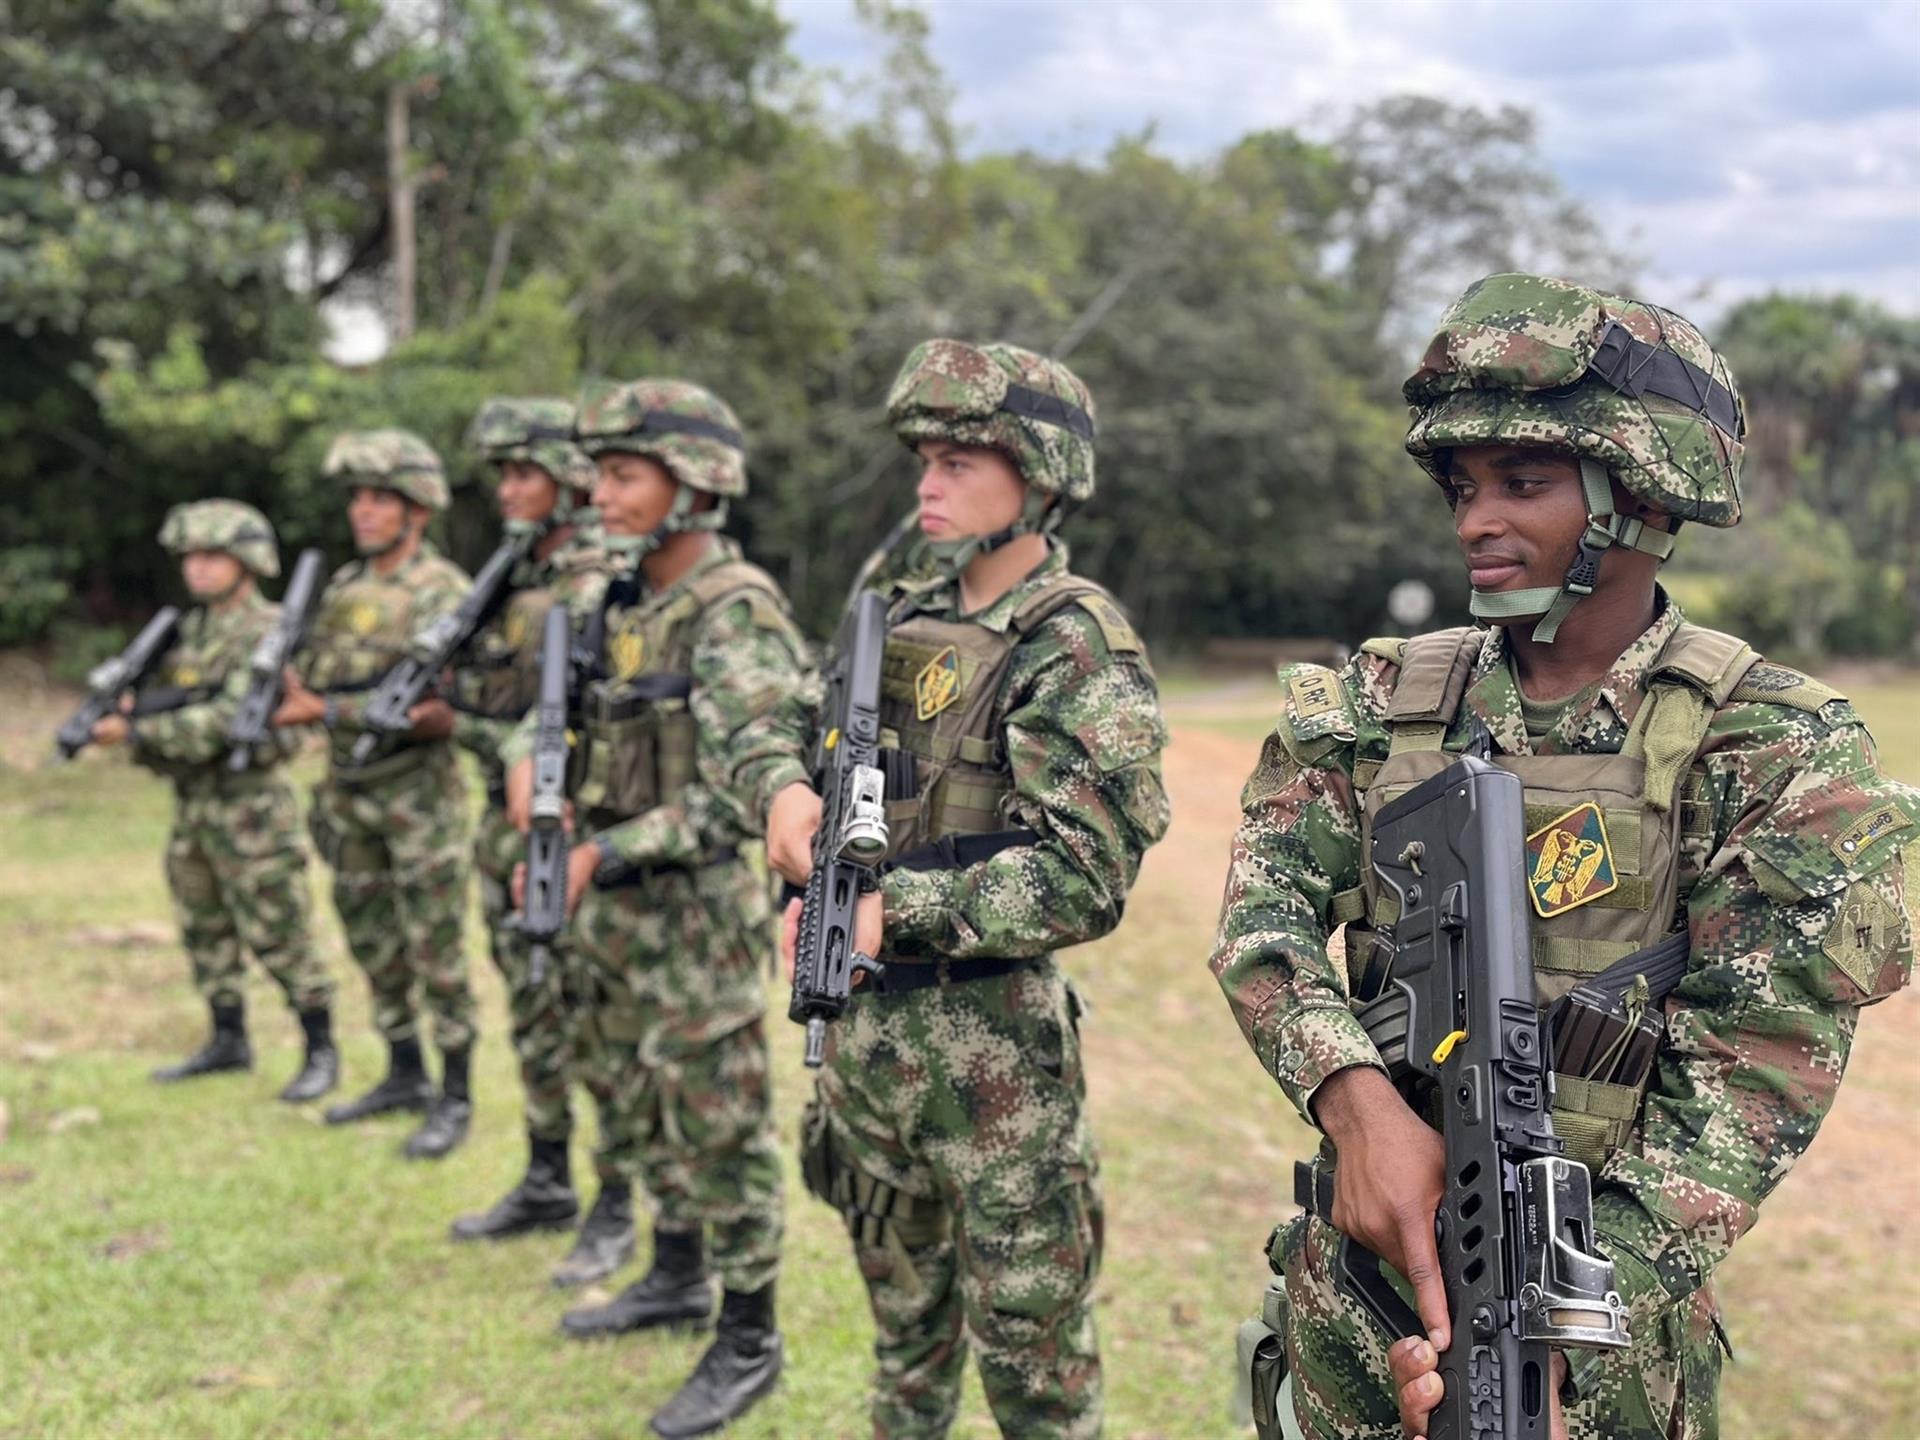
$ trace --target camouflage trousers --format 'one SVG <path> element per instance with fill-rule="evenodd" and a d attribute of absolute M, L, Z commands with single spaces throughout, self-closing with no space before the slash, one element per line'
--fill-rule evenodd
<path fill-rule="evenodd" d="M 1302 1215 L 1280 1228 L 1270 1256 L 1283 1268 L 1289 1312 L 1287 1348 L 1296 1420 L 1308 1440 L 1398 1440 L 1401 1434 L 1387 1359 L 1388 1337 L 1354 1302 L 1338 1290 L 1332 1275 L 1340 1236 L 1330 1226 Z M 1574 1359 L 1579 1398 L 1565 1410 L 1569 1440 L 1718 1440 L 1717 1400 L 1721 1358 L 1711 1286 L 1660 1312 L 1632 1315 L 1634 1345 L 1623 1353 L 1584 1352 Z"/>
<path fill-rule="evenodd" d="M 912 1234 L 879 1232 L 848 1214 L 877 1329 L 873 1432 L 876 1437 L 941 1437 L 954 1420 L 970 1344 L 977 1347 L 984 1391 L 1003 1435 L 1025 1437 L 1092 1437 L 1100 1432 L 1103 1400 L 1101 1370 L 1090 1296 L 1102 1254 L 1103 1218 L 1095 1150 L 1085 1116 L 1076 998 L 1052 961 L 1010 975 L 897 995 L 859 998 L 831 1032 L 818 1092 L 835 1166 L 875 1179 L 911 1198 Z"/>
<path fill-rule="evenodd" d="M 470 1046 L 476 1036 L 474 999 L 468 985 L 462 936 L 467 862 L 467 794 L 452 749 L 441 748 L 398 776 L 370 785 L 347 784 L 331 777 L 316 787 L 308 821 L 318 851 L 334 868 L 333 897 L 351 952 L 369 980 L 375 1028 L 390 1042 L 418 1037 L 416 996 L 432 1018 L 434 1041 L 442 1051 Z"/>
<path fill-rule="evenodd" d="M 706 1233 L 711 1264 L 728 1290 L 755 1292 L 777 1277 L 783 1222 L 782 1175 L 771 1113 L 771 1083 L 758 964 L 770 942 L 763 891 L 754 912 L 754 880 L 738 863 L 691 874 L 671 872 L 638 885 L 589 890 L 574 920 L 568 979 L 576 1001 L 577 1075 L 600 1106 L 601 1135 L 595 1163 L 602 1174 L 624 1176 L 650 1194 L 663 1230 Z"/>
<path fill-rule="evenodd" d="M 182 939 L 190 959 L 195 987 L 211 1006 L 242 1004 L 244 989 L 243 952 L 251 952 L 297 1010 L 328 1007 L 334 983 L 311 938 L 309 888 L 295 796 L 283 777 L 272 771 L 239 779 L 184 783 L 177 788 L 174 819 L 165 854 L 165 870 Z"/>

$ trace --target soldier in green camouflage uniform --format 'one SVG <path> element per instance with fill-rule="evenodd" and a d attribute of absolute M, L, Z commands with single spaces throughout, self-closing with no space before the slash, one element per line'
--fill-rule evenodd
<path fill-rule="evenodd" d="M 167 876 L 196 988 L 209 1005 L 213 1023 L 207 1046 L 177 1065 L 154 1071 L 154 1080 L 171 1081 L 252 1066 L 244 1020 L 244 951 L 251 951 L 281 987 L 306 1033 L 303 1068 L 279 1094 L 289 1103 L 316 1099 L 337 1084 L 338 1062 L 329 1027 L 333 982 L 310 937 L 306 861 L 298 837 L 297 801 L 281 770 L 291 745 L 262 745 L 242 774 L 229 772 L 227 733 L 248 687 L 250 651 L 276 621 L 279 608 L 261 597 L 256 582 L 280 574 L 274 532 L 261 512 L 237 501 L 211 500 L 173 507 L 162 526 L 158 542 L 179 560 L 194 606 L 181 618 L 176 641 L 157 663 L 135 699 L 133 715 L 110 715 L 95 725 L 95 741 L 130 744 L 134 762 L 173 782 L 176 805 L 166 853 Z"/>
<path fill-rule="evenodd" d="M 594 497 L 606 546 L 622 570 L 601 598 L 571 607 L 590 666 L 575 678 L 572 727 L 579 738 L 570 785 L 576 827 L 568 899 L 576 905 L 568 959 L 581 1078 L 602 1106 L 601 1169 L 644 1182 L 657 1208 L 651 1269 L 608 1304 L 569 1311 L 563 1331 L 583 1337 L 714 1320 L 707 1251 L 723 1288 L 716 1338 L 684 1386 L 651 1420 L 656 1434 L 687 1437 L 720 1428 L 772 1389 L 784 1361 L 773 1301 L 783 1217 L 779 1158 L 774 1138 L 761 971 L 774 940 L 768 889 L 740 852 L 758 828 L 739 797 L 780 754 L 761 739 L 761 717 L 804 684 L 804 647 L 776 584 L 720 533 L 729 500 L 746 492 L 744 440 L 731 410 L 704 389 L 678 381 L 642 381 L 593 392 L 582 401 L 577 440 L 600 466 Z M 534 725 L 530 719 L 508 744 L 510 812 L 526 822 Z"/>
<path fill-rule="evenodd" d="M 1269 1320 L 1284 1334 L 1287 1375 L 1268 1434 L 1381 1438 L 1420 1433 L 1441 1386 L 1432 1368 L 1452 1329 L 1433 1259 L 1433 1213 L 1443 1187 L 1440 1142 L 1388 1084 L 1379 1047 L 1348 1003 L 1381 916 L 1364 860 L 1371 819 L 1388 799 L 1442 768 L 1478 737 L 1526 784 L 1535 971 L 1541 1004 L 1674 934 L 1689 937 L 1687 970 L 1663 997 L 1641 975 L 1629 999 L 1665 1018 L 1655 1069 L 1639 1087 L 1562 1075 L 1555 1095 L 1555 1130 L 1592 1170 L 1594 1226 L 1630 1310 L 1632 1349 L 1555 1354 L 1555 1408 L 1574 1440 L 1704 1440 L 1715 1435 L 1723 1331 L 1711 1284 L 1716 1267 L 1808 1144 L 1834 1099 L 1861 1009 L 1909 982 L 1913 941 L 1909 905 L 1920 870 L 1920 795 L 1883 775 L 1861 719 L 1840 694 L 1685 619 L 1654 579 L 1681 519 L 1728 527 L 1739 517 L 1740 402 L 1724 363 L 1686 320 L 1659 308 L 1532 275 L 1500 275 L 1475 284 L 1451 309 L 1405 390 L 1414 414 L 1407 447 L 1448 495 L 1474 587 L 1473 611 L 1494 626 L 1370 643 L 1340 672 L 1301 666 L 1284 673 L 1286 707 L 1245 790 L 1212 967 L 1249 1042 L 1300 1114 L 1326 1131 L 1343 1223 L 1409 1275 L 1429 1334 L 1392 1343 L 1332 1281 L 1333 1229 L 1300 1215 L 1275 1232 Z M 1329 935 L 1344 922 L 1346 964 L 1329 954 Z"/>
<path fill-rule="evenodd" d="M 510 595 L 465 648 L 448 694 L 457 713 L 454 739 L 478 759 L 489 799 L 479 823 L 474 855 L 494 961 L 506 984 L 525 1099 L 530 1158 L 524 1178 L 488 1211 L 459 1218 L 450 1230 L 455 1240 L 496 1239 L 572 1224 L 578 1212 L 567 1156 L 570 1132 L 568 1037 L 560 969 L 537 988 L 531 980 L 531 947 L 517 926 L 509 887 L 513 869 L 526 858 L 527 840 L 506 815 L 504 744 L 538 698 L 540 648 L 545 614 L 555 602 L 585 613 L 597 610 L 610 573 L 592 512 L 583 509 L 597 474 L 591 459 L 572 442 L 574 406 L 559 399 L 494 399 L 484 404 L 469 430 L 469 445 L 495 481 L 508 541 L 531 547 L 512 573 Z M 631 1193 L 626 1177 L 603 1169 L 598 1195 L 573 1251 L 553 1272 L 556 1284 L 577 1285 L 597 1280 L 625 1263 L 634 1250 Z"/>
<path fill-rule="evenodd" d="M 364 765 L 351 757 L 367 695 L 426 625 L 459 605 L 469 579 L 424 537 L 427 523 L 449 500 L 440 459 L 422 439 L 404 430 L 343 432 L 329 449 L 323 470 L 349 491 L 348 515 L 359 557 L 336 572 L 320 598 L 301 671 L 276 717 L 277 725 L 322 724 L 329 734 L 329 772 L 315 790 L 308 820 L 318 850 L 334 869 L 334 901 L 351 950 L 369 980 L 375 1026 L 391 1047 L 388 1075 L 360 1098 L 326 1112 L 334 1125 L 397 1110 L 427 1111 L 426 1119 L 404 1146 L 409 1158 L 438 1158 L 462 1141 L 470 1124 L 470 1054 L 476 1031 L 462 943 L 468 831 L 466 792 L 451 739 L 454 715 L 443 700 L 429 700 L 415 709 L 411 733 L 383 742 Z M 416 1014 L 416 990 L 431 1016 L 444 1065 L 438 1093 L 423 1065 Z"/>
<path fill-rule="evenodd" d="M 875 1436 L 939 1436 L 953 1423 L 970 1346 L 978 1348 L 984 1391 L 1007 1436 L 1094 1436 L 1102 1423 L 1101 1371 L 1090 1299 L 1102 1252 L 1102 1211 L 1096 1150 L 1085 1112 L 1077 997 L 1052 953 L 1113 929 L 1146 849 L 1164 834 L 1170 816 L 1158 765 L 1166 734 L 1142 642 L 1106 590 L 1072 573 L 1054 527 L 1094 486 L 1092 397 L 1064 365 L 1010 345 L 931 340 L 911 353 L 890 394 L 889 421 L 923 463 L 919 517 L 932 572 L 892 582 L 881 713 L 883 745 L 916 774 L 916 795 L 889 796 L 890 863 L 880 891 L 862 901 L 857 949 L 884 959 L 887 977 L 880 994 L 860 992 L 830 1034 L 802 1163 L 811 1190 L 844 1213 L 876 1322 Z M 800 779 L 813 721 L 803 708 L 790 732 L 787 765 L 762 777 L 771 859 L 796 884 L 805 879 L 820 800 Z"/>

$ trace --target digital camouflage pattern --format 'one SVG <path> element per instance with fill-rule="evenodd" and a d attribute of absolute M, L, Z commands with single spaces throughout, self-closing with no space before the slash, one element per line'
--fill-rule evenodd
<path fill-rule="evenodd" d="M 911 448 L 928 439 L 985 447 L 1005 453 L 1034 490 L 1079 504 L 1095 492 L 1093 440 L 1064 426 L 1005 411 L 1009 385 L 1019 385 L 1077 408 L 1092 422 L 1096 412 L 1088 388 L 1062 363 L 1007 343 L 976 346 L 950 339 L 932 339 L 912 350 L 889 392 L 888 415 L 892 429 Z"/>
<path fill-rule="evenodd" d="M 560 963 L 538 990 L 531 983 L 531 946 L 512 922 L 511 875 L 527 855 L 527 838 L 508 821 L 504 806 L 505 767 L 500 750 L 537 699 L 540 646 L 546 609 L 557 602 L 579 611 L 598 607 L 610 573 L 593 531 L 568 535 L 545 561 L 531 555 L 515 571 L 511 596 L 473 638 L 457 663 L 449 697 L 457 710 L 454 740 L 477 760 L 489 796 L 475 833 L 474 860 L 493 961 L 505 983 L 530 1135 L 543 1139 L 565 1140 L 573 1126 L 569 1096 L 569 1034 Z"/>
<path fill-rule="evenodd" d="M 169 510 L 157 539 L 161 546 L 177 558 L 195 550 L 223 552 L 233 556 L 258 578 L 276 578 L 280 571 L 275 533 L 264 515 L 251 505 L 225 498 L 178 504 Z"/>
<path fill-rule="evenodd" d="M 1497 443 L 1538 446 L 1597 459 L 1630 493 L 1682 519 L 1722 527 L 1736 524 L 1740 514 L 1737 474 L 1743 447 L 1741 434 L 1722 429 L 1696 410 L 1658 395 L 1625 395 L 1587 371 L 1606 329 L 1616 320 L 1637 339 L 1680 355 L 1739 396 L 1729 367 L 1694 326 L 1669 310 L 1559 280 L 1524 274 L 1499 274 L 1474 283 L 1450 308 L 1403 391 L 1414 412 L 1405 446 L 1444 487 L 1444 452 L 1456 446 Z"/>
<path fill-rule="evenodd" d="M 864 1173 L 945 1208 L 953 1219 L 947 1240 L 910 1246 L 912 1283 L 885 1248 L 855 1245 L 878 1327 L 874 1432 L 884 1436 L 941 1434 L 951 1419 L 970 1344 L 979 1348 L 986 1393 L 1004 1433 L 1025 1436 L 1093 1436 L 1101 1426 L 1102 1386 L 1089 1294 L 1099 1266 L 1102 1210 L 1074 1024 L 1077 1003 L 1049 952 L 1099 937 L 1117 925 L 1145 850 L 1163 836 L 1170 818 L 1158 761 L 1166 736 L 1153 677 L 1135 637 L 1076 602 L 1040 622 L 1014 649 L 993 718 L 1014 783 L 1005 823 L 1040 836 L 961 870 L 893 871 L 884 878 L 886 964 L 899 967 L 959 960 L 1032 957 L 1037 963 L 1006 976 L 856 1001 L 831 1035 L 820 1087 L 835 1152 Z M 1067 550 L 1056 544 L 1033 574 L 969 621 L 1004 632 L 1026 601 L 1068 570 Z M 895 587 L 894 624 L 918 614 L 962 620 L 957 581 L 933 580 Z M 801 772 L 814 721 L 804 706 L 787 710 L 790 769 L 768 776 L 761 803 Z"/>
<path fill-rule="evenodd" d="M 144 699 L 163 689 L 188 702 L 135 721 L 131 758 L 174 783 L 175 809 L 164 858 L 169 889 L 198 992 L 212 1005 L 240 1005 L 244 991 L 244 952 L 251 952 L 298 1010 L 327 1006 L 334 984 L 311 938 L 309 892 L 295 796 L 278 766 L 289 746 L 263 747 L 247 775 L 229 775 L 226 733 L 248 687 L 247 659 L 256 643 L 277 621 L 278 607 L 251 593 L 219 613 L 197 606 L 183 616 L 174 646 L 161 658 L 140 693 Z"/>
<path fill-rule="evenodd" d="M 734 499 L 746 495 L 745 439 L 738 419 L 727 404 L 708 390 L 685 381 L 652 379 L 589 387 L 580 400 L 575 439 L 589 456 L 618 452 L 644 455 L 662 464 L 675 479 L 694 490 Z"/>
<path fill-rule="evenodd" d="M 441 459 L 428 443 L 417 435 L 399 428 L 343 432 L 334 439 L 323 462 L 323 473 L 348 485 L 392 490 L 409 500 L 436 512 L 446 509 L 450 497 Z"/>
<path fill-rule="evenodd" d="M 308 686 L 328 698 L 334 711 L 327 775 L 316 786 L 307 821 L 318 851 L 333 869 L 333 897 L 351 952 L 369 980 L 375 1028 L 391 1042 L 418 1036 L 415 993 L 433 1019 L 434 1039 L 442 1050 L 464 1048 L 474 1037 L 474 1001 L 467 983 L 462 937 L 469 825 L 465 787 L 452 741 L 388 741 L 365 767 L 353 766 L 351 754 L 368 694 L 420 630 L 461 603 L 469 578 L 427 542 L 388 576 L 367 560 L 355 560 L 337 570 L 320 598 L 300 669 Z"/>
<path fill-rule="evenodd" d="M 617 697 L 625 681 L 660 675 L 684 657 L 695 736 L 693 777 L 652 807 L 625 817 L 586 807 L 576 843 L 597 843 L 607 855 L 607 885 L 590 888 L 571 925 L 566 982 L 575 999 L 577 1075 L 600 1105 L 599 1169 L 645 1186 L 667 1230 L 707 1229 L 714 1266 L 727 1289 L 754 1292 L 775 1276 L 782 1226 L 781 1174 L 770 1109 L 763 975 L 776 938 L 768 883 L 737 851 L 760 836 L 744 798 L 783 753 L 765 731 L 767 713 L 807 687 L 804 641 L 772 594 L 723 596 L 703 608 L 684 605 L 691 589 L 720 567 L 739 565 L 738 547 L 718 537 L 685 576 L 664 591 L 651 592 L 637 576 L 614 584 L 600 599 L 577 593 L 567 601 L 577 631 L 613 638 L 600 646 L 599 677 Z M 531 754 L 535 724 L 528 718 L 502 749 L 509 767 Z M 670 613 L 680 617 L 663 639 L 656 623 Z M 653 641 L 622 647 L 619 638 L 644 635 Z"/>
<path fill-rule="evenodd" d="M 1711 812 L 1688 830 L 1678 859 L 1692 967 L 1665 1004 L 1667 1027 L 1654 1081 L 1629 1137 L 1594 1178 L 1595 1228 L 1631 1310 L 1634 1349 L 1621 1356 L 1582 1352 L 1572 1358 L 1579 1398 L 1567 1417 L 1574 1440 L 1703 1440 L 1717 1433 L 1718 1323 L 1711 1281 L 1717 1266 L 1809 1143 L 1834 1099 L 1861 1007 L 1908 983 L 1914 946 L 1908 901 L 1920 879 L 1920 794 L 1881 774 L 1869 736 L 1846 700 L 1784 667 L 1762 662 L 1712 715 L 1687 792 Z M 1341 1068 L 1382 1063 L 1347 1003 L 1349 976 L 1328 950 L 1334 896 L 1360 883 L 1359 788 L 1389 746 L 1383 715 L 1400 675 L 1394 661 L 1365 650 L 1340 672 L 1337 693 L 1286 685 L 1287 707 L 1246 787 L 1211 966 L 1259 1059 L 1306 1119 L 1316 1087 Z M 1399 1434 L 1381 1335 L 1330 1282 L 1331 1230 L 1299 1216 L 1275 1240 L 1294 1317 L 1288 1334 L 1296 1403 L 1309 1435 L 1389 1438 Z M 1500 755 L 1617 754 L 1647 697 L 1649 671 L 1681 620 L 1671 603 L 1598 682 L 1575 697 L 1539 744 L 1530 743 L 1502 631 L 1485 639 L 1445 748 L 1462 751 L 1477 720 Z"/>
<path fill-rule="evenodd" d="M 493 397 L 483 404 L 470 425 L 465 439 L 470 450 L 490 467 L 512 459 L 539 465 L 558 485 L 582 492 L 591 490 L 598 472 L 592 461 L 572 439 L 576 412 L 572 403 L 566 399 Z"/>

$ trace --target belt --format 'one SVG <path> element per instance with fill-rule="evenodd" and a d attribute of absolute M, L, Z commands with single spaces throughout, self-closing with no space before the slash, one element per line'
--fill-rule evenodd
<path fill-rule="evenodd" d="M 690 875 L 699 871 L 734 862 L 740 857 L 736 846 L 724 846 L 716 850 L 707 858 L 693 865 L 667 865 L 645 866 L 611 862 L 597 869 L 593 878 L 594 888 L 604 890 L 623 889 L 644 885 L 656 878 L 675 874 Z"/>
<path fill-rule="evenodd" d="M 894 962 L 886 964 L 878 993 L 890 996 L 940 986 L 949 986 L 1001 977 L 1034 966 L 1037 962 L 1031 958 L 1003 958 L 999 959 L 957 960 L 942 959 L 934 962 Z"/>

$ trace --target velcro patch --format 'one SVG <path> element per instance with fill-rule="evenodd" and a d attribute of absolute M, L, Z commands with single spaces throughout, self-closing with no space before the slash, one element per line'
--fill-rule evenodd
<path fill-rule="evenodd" d="M 1101 595 L 1086 595 L 1077 602 L 1096 622 L 1110 651 L 1116 654 L 1139 654 L 1143 648 L 1137 633 L 1116 604 Z"/>
<path fill-rule="evenodd" d="M 1855 823 L 1830 843 L 1830 850 L 1844 862 L 1852 861 L 1873 844 L 1889 835 L 1910 827 L 1913 823 L 1898 806 L 1887 805 L 1873 811 Z"/>
<path fill-rule="evenodd" d="M 1614 891 L 1619 885 L 1602 813 L 1596 804 L 1587 801 L 1528 835 L 1526 845 L 1529 867 L 1529 891 L 1536 914 L 1545 919 L 1576 909 Z"/>
<path fill-rule="evenodd" d="M 1311 668 L 1295 674 L 1289 681 L 1289 690 L 1295 718 L 1304 721 L 1343 708 L 1342 688 L 1332 671 L 1322 668 Z"/>
<path fill-rule="evenodd" d="M 1897 908 L 1869 882 L 1857 881 L 1848 888 L 1835 921 L 1820 946 L 1827 958 L 1866 994 L 1873 995 L 1879 966 L 1900 941 L 1902 918 Z"/>

